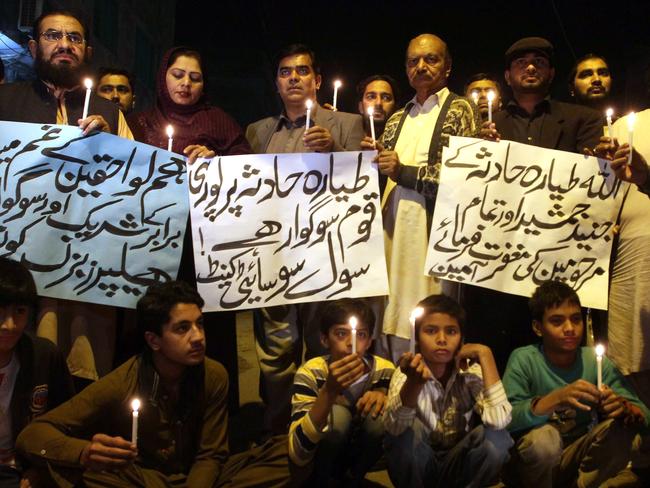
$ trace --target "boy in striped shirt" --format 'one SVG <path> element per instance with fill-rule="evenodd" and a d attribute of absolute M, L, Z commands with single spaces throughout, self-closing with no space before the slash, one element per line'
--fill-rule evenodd
<path fill-rule="evenodd" d="M 368 353 L 375 322 L 375 315 L 365 301 L 358 299 L 344 299 L 325 303 L 320 313 L 321 319 L 320 330 L 322 343 L 329 351 L 329 355 L 313 358 L 302 365 L 295 375 L 292 399 L 292 413 L 289 437 L 289 453 L 293 466 L 294 481 L 302 481 L 310 470 L 309 484 L 327 486 L 331 479 L 338 479 L 344 486 L 359 486 L 368 471 L 382 455 L 383 426 L 380 417 L 385 407 L 386 393 L 394 368 L 393 364 L 386 360 Z M 354 316 L 357 324 L 354 334 L 349 320 Z M 356 340 L 356 352 L 352 353 L 354 340 Z"/>
<path fill-rule="evenodd" d="M 508 457 L 508 451 L 513 442 L 506 429 L 511 419 L 511 406 L 507 399 L 491 350 L 486 346 L 478 344 L 463 344 L 464 311 L 458 303 L 444 295 L 430 295 L 417 305 L 424 311 L 415 322 L 416 350 L 402 355 L 390 385 L 384 423 L 387 434 L 386 440 L 388 469 L 391 480 L 396 487 L 449 486 L 484 486 L 495 480 Z"/>

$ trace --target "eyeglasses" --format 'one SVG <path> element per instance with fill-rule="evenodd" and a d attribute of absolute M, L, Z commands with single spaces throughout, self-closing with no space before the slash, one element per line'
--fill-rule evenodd
<path fill-rule="evenodd" d="M 65 35 L 67 41 L 72 44 L 79 45 L 83 44 L 85 41 L 84 37 L 80 33 L 74 32 L 70 33 L 61 31 L 53 30 L 49 30 L 40 34 L 40 36 L 44 39 L 49 42 L 58 42 L 62 40 Z"/>

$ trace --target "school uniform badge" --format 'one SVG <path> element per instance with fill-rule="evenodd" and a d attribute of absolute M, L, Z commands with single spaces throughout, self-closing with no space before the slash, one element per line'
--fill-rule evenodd
<path fill-rule="evenodd" d="M 42 414 L 46 411 L 47 407 L 48 399 L 48 385 L 46 384 L 36 386 L 33 388 L 30 410 L 34 417 L 38 416 Z"/>

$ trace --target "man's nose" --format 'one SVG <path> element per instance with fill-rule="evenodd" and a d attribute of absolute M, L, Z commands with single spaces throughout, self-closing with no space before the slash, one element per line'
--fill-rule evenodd
<path fill-rule="evenodd" d="M 11 313 L 7 314 L 6 314 L 0 323 L 0 330 L 11 331 L 9 332 L 13 331 L 17 328 L 13 319 L 13 315 Z"/>

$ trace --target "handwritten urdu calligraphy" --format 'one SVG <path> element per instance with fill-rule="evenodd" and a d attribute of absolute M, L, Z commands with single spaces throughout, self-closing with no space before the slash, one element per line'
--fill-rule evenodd
<path fill-rule="evenodd" d="M 184 161 L 171 153 L 105 133 L 95 133 L 83 138 L 78 127 L 0 122 L 0 255 L 20 261 L 31 270 L 37 283 L 39 295 L 134 308 L 137 301 L 147 287 L 154 283 L 173 279 L 177 275 L 188 211 Z"/>
<path fill-rule="evenodd" d="M 384 252 L 377 172 L 370 163 L 374 153 L 348 152 L 344 153 L 277 154 L 218 157 L 210 161 L 198 161 L 189 170 L 190 207 L 198 288 L 209 310 L 239 309 L 341 298 L 384 295 L 388 289 Z"/>
<path fill-rule="evenodd" d="M 607 309 L 608 269 L 614 227 L 622 199 L 624 187 L 609 169 L 607 161 L 581 155 L 505 141 L 496 143 L 476 139 L 452 137 L 448 148 L 444 149 L 440 184 L 431 231 L 425 273 L 445 279 L 477 285 L 518 295 L 530 296 L 539 283 L 549 279 L 560 279 L 579 292 L 583 306 Z"/>

